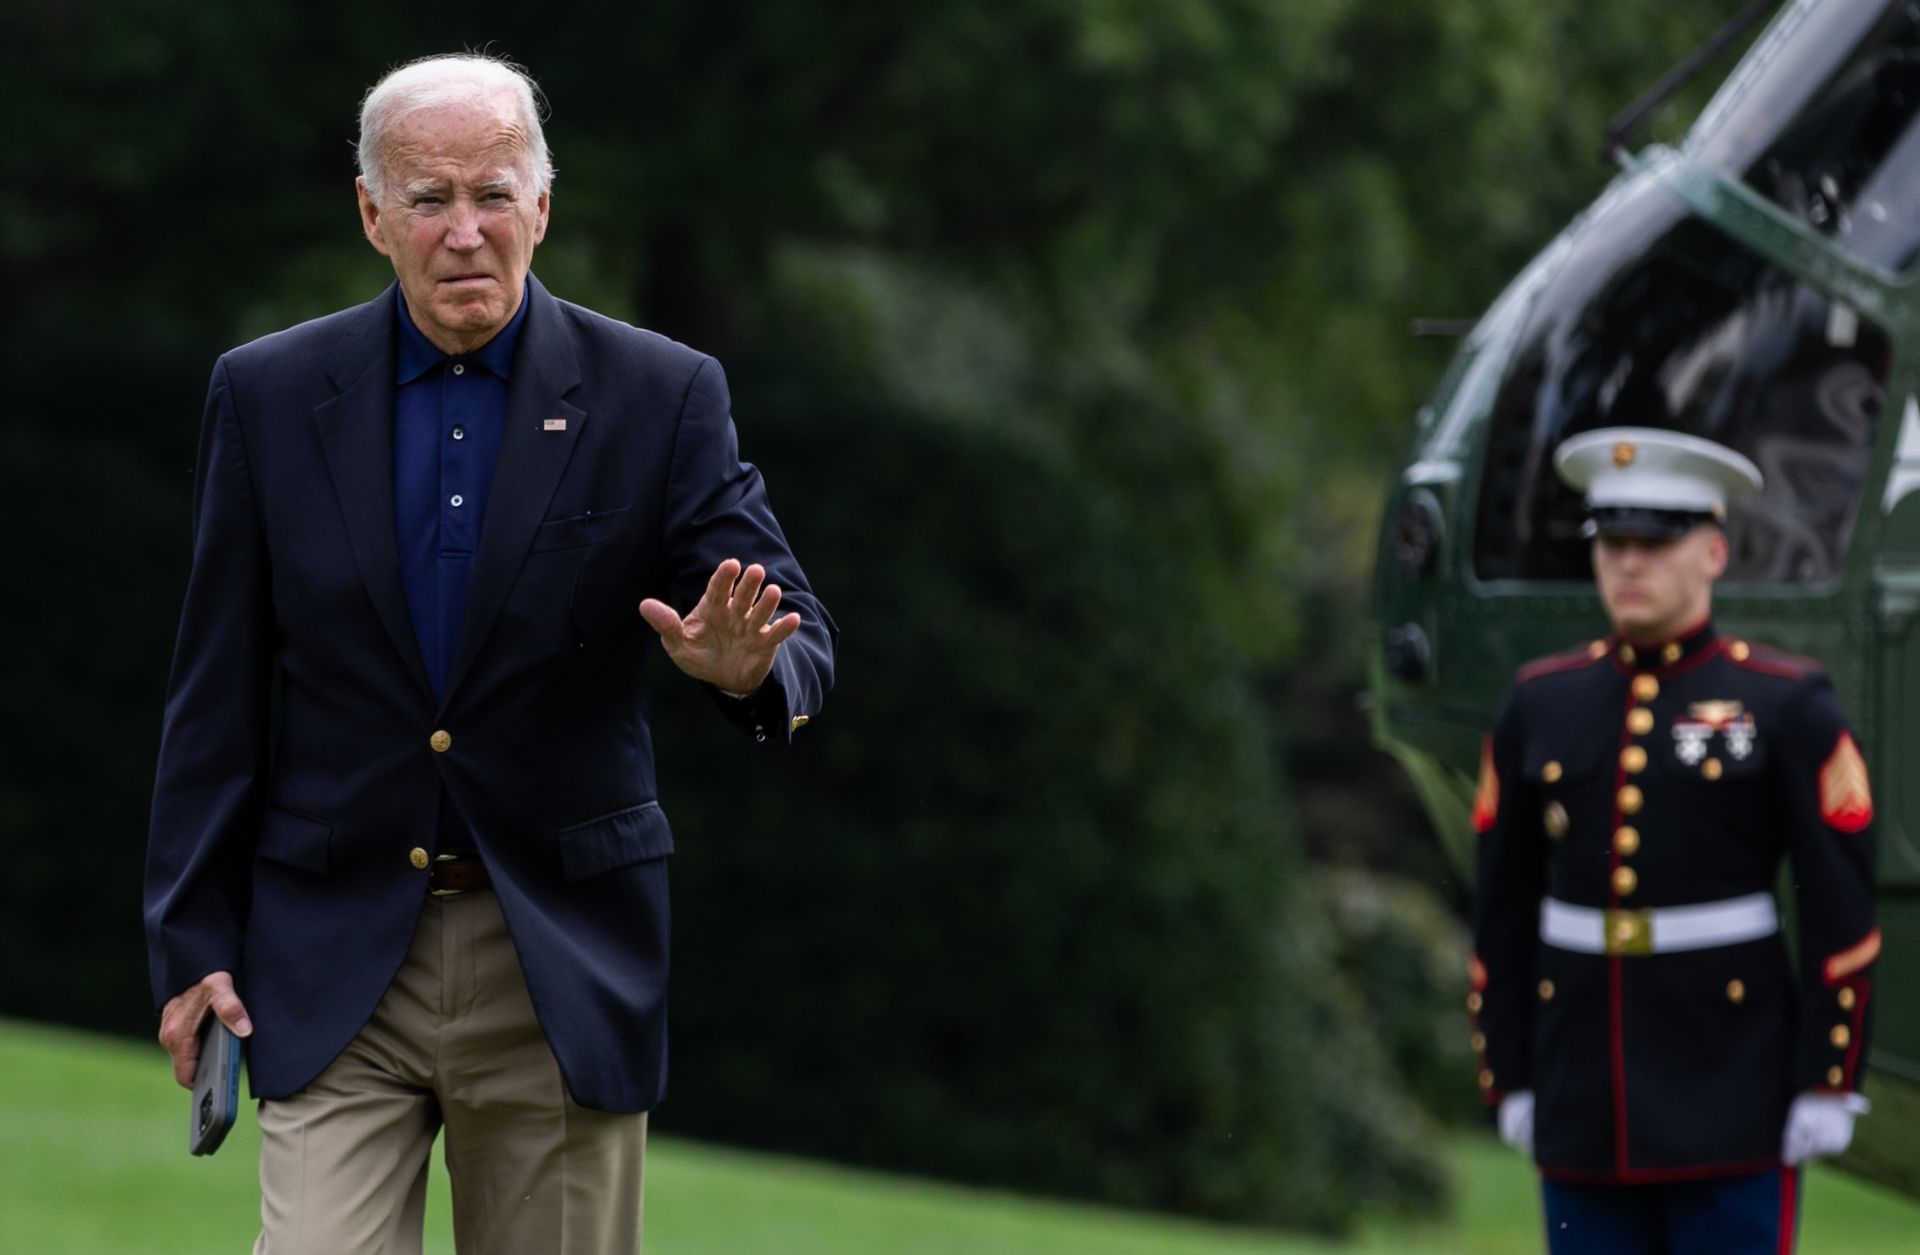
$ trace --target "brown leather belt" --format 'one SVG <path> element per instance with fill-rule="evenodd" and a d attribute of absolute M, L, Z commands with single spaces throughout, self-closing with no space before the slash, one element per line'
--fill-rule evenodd
<path fill-rule="evenodd" d="M 468 852 L 442 853 L 430 864 L 428 884 L 431 893 L 448 894 L 491 889 L 492 883 L 488 870 L 477 854 Z"/>

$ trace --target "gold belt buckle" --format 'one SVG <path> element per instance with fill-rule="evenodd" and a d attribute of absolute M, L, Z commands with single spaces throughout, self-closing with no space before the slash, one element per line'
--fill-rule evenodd
<path fill-rule="evenodd" d="M 1605 934 L 1605 954 L 1612 956 L 1627 956 L 1642 957 L 1653 955 L 1650 910 L 1613 909 L 1605 912 L 1604 920 Z"/>

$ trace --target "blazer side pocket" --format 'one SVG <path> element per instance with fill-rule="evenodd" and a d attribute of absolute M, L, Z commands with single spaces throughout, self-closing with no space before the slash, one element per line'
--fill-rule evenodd
<path fill-rule="evenodd" d="M 628 506 L 615 509 L 544 521 L 536 529 L 528 552 L 546 552 L 582 548 L 613 540 L 624 534 L 631 524 L 631 511 Z"/>
<path fill-rule="evenodd" d="M 664 857 L 674 852 L 670 827 L 658 801 L 651 801 L 560 829 L 556 834 L 563 878 L 569 881 L 578 881 L 629 865 Z"/>
<path fill-rule="evenodd" d="M 270 806 L 264 818 L 256 845 L 256 852 L 260 857 L 315 874 L 326 874 L 329 866 L 331 826 L 325 822 Z"/>

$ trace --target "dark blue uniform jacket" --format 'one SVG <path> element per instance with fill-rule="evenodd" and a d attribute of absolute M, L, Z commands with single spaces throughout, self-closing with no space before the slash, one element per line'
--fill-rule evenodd
<path fill-rule="evenodd" d="M 1815 663 L 1719 635 L 1709 625 L 1681 640 L 1646 649 L 1608 640 L 1522 668 L 1486 743 L 1476 806 L 1479 886 L 1475 911 L 1472 1010 L 1482 1092 L 1491 1104 L 1521 1089 L 1536 1093 L 1535 1152 L 1543 1173 L 1561 1180 L 1636 1182 L 1734 1174 L 1777 1166 L 1785 1113 L 1796 1092 L 1855 1088 L 1866 1053 L 1873 961 L 1880 947 L 1874 909 L 1872 811 L 1865 767 L 1827 677 Z M 1706 904 L 1776 891 L 1784 861 L 1790 867 L 1799 932 L 1796 959 L 1782 933 L 1702 949 L 1645 954 L 1638 922 L 1646 909 Z M 1541 942 L 1541 898 L 1606 912 L 1610 954 L 1564 949 Z"/>

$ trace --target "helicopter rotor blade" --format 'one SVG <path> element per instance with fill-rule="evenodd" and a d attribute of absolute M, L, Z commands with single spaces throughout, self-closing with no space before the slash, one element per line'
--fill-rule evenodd
<path fill-rule="evenodd" d="M 1615 159 L 1626 151 L 1655 109 L 1682 89 L 1714 58 L 1758 20 L 1765 11 L 1774 7 L 1777 0 L 1750 0 L 1744 7 L 1611 120 L 1608 125 L 1600 154 L 1603 161 Z"/>

